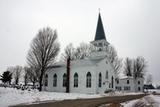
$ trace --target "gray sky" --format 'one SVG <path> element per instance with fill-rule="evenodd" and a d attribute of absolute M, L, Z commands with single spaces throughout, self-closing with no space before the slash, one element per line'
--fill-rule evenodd
<path fill-rule="evenodd" d="M 48 26 L 54 29 L 56 28 L 58 32 L 58 38 L 61 45 L 61 52 L 67 44 L 72 43 L 76 46 L 81 42 L 89 42 L 93 40 L 95 35 L 96 26 L 98 17 L 98 8 L 101 8 L 101 14 L 103 23 L 105 30 L 107 40 L 117 49 L 119 56 L 123 58 L 128 57 L 134 58 L 138 56 L 144 56 L 148 62 L 148 66 L 147 69 L 149 73 L 153 75 L 154 83 L 160 82 L 160 47 L 159 49 L 160 41 L 160 0 L 0 0 L 0 64 L 0 72 L 5 71 L 8 66 L 20 65 L 24 66 L 26 63 L 26 59 L 27 51 L 29 50 L 31 41 L 35 36 L 40 28 L 46 27 Z"/>

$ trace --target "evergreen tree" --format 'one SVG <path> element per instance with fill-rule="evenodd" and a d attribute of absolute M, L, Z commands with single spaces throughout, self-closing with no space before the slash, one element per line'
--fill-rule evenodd
<path fill-rule="evenodd" d="M 4 83 L 9 83 L 10 85 L 12 77 L 12 73 L 9 72 L 11 71 L 7 71 L 3 73 L 0 77 L 1 77 L 0 80 Z"/>

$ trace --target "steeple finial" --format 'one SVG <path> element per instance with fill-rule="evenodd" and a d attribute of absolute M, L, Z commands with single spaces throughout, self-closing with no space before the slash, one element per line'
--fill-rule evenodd
<path fill-rule="evenodd" d="M 99 12 L 100 14 L 100 8 L 98 8 Z"/>
<path fill-rule="evenodd" d="M 105 34 L 102 21 L 100 12 L 100 8 L 99 11 L 99 13 L 97 26 L 95 38 L 95 42 L 96 40 L 100 40 L 105 39 L 106 40 Z"/>

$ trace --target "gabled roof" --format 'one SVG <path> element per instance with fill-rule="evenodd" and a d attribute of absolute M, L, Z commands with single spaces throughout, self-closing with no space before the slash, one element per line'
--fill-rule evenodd
<path fill-rule="evenodd" d="M 71 66 L 74 67 L 79 67 L 90 66 L 94 66 L 100 62 L 100 61 L 104 59 L 105 58 L 101 58 L 97 59 L 84 59 L 71 61 Z M 62 62 L 59 62 L 57 63 L 53 66 L 50 67 L 50 69 L 53 69 L 62 68 L 66 67 L 66 63 Z"/>
<path fill-rule="evenodd" d="M 95 42 L 96 40 L 100 40 L 105 39 L 106 40 L 105 34 L 102 21 L 100 13 L 99 14 L 97 26 L 95 38 Z"/>
<path fill-rule="evenodd" d="M 75 67 L 79 67 L 90 66 L 94 66 L 100 62 L 102 59 L 103 61 L 102 57 L 101 59 L 88 59 L 76 60 L 71 62 L 71 66 Z"/>

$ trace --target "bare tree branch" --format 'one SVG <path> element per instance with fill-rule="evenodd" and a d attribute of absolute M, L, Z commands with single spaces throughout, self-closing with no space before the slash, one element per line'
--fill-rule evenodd
<path fill-rule="evenodd" d="M 133 72 L 132 71 L 133 67 L 133 63 L 132 59 L 131 59 L 127 57 L 125 60 L 124 67 L 124 74 L 127 76 L 132 76 Z"/>
<path fill-rule="evenodd" d="M 61 58 L 62 62 L 63 60 L 65 63 L 70 56 L 70 60 L 74 60 L 75 58 L 74 57 L 75 53 L 75 49 L 71 43 L 65 47 L 64 52 L 65 53 L 62 53 Z"/>
<path fill-rule="evenodd" d="M 56 60 L 56 56 L 58 55 L 60 48 L 60 46 L 58 42 L 57 41 L 57 35 L 56 31 L 51 30 L 53 29 L 47 28 L 43 28 L 45 29 L 40 30 L 37 35 L 33 40 L 31 45 L 31 49 L 29 50 L 27 58 L 27 62 L 31 69 L 32 68 L 33 68 L 33 72 L 35 72 L 34 74 L 38 77 L 40 88 L 40 92 L 42 89 L 42 85 L 43 85 L 42 83 L 45 73 L 46 72 L 48 67 L 54 65 L 54 64 Z"/>
<path fill-rule="evenodd" d="M 107 55 L 112 65 L 113 65 L 116 77 L 117 78 L 119 78 L 119 74 L 122 67 L 122 59 L 119 58 L 117 54 L 117 52 L 113 46 L 109 45 L 106 49 L 107 53 Z"/>
<path fill-rule="evenodd" d="M 6 69 L 12 72 L 13 79 L 15 84 L 19 84 L 19 80 L 22 75 L 22 73 L 23 67 L 18 65 L 14 67 L 10 67 Z"/>
<path fill-rule="evenodd" d="M 76 58 L 74 59 L 84 59 L 86 57 L 90 56 L 91 50 L 91 45 L 84 43 L 80 43 L 80 45 L 76 48 L 74 57 Z"/>
<path fill-rule="evenodd" d="M 135 78 L 140 77 L 144 78 L 145 70 L 145 69 L 147 65 L 147 63 L 143 57 L 140 56 L 138 57 L 134 60 L 132 61 L 134 62 L 133 65 L 134 63 L 133 68 L 133 77 Z"/>
<path fill-rule="evenodd" d="M 147 74 L 146 83 L 146 84 L 150 85 L 151 83 L 152 85 L 153 79 L 151 74 L 149 74 L 148 76 Z"/>

